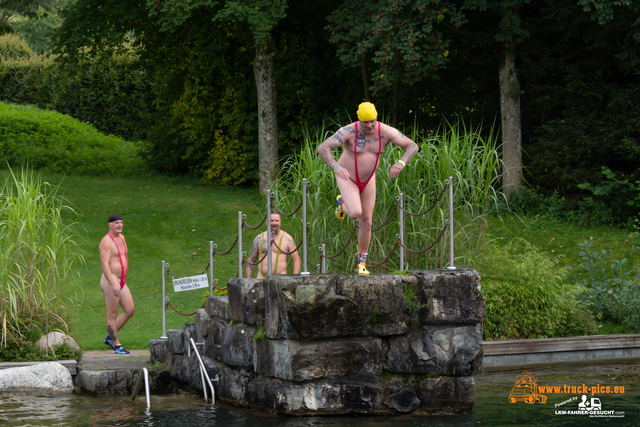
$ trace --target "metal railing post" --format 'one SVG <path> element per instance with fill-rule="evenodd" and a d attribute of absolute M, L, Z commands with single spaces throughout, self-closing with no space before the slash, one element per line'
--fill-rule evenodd
<path fill-rule="evenodd" d="M 267 253 L 268 269 L 267 271 L 269 275 L 273 274 L 272 257 L 272 231 L 270 219 L 271 215 L 271 190 L 267 190 L 267 216 L 266 220 L 268 225 L 268 230 L 267 237 L 269 242 L 268 247 Z"/>
<path fill-rule="evenodd" d="M 321 263 L 321 272 L 322 274 L 326 274 L 326 261 L 325 254 L 326 256 L 325 249 L 325 244 L 322 244 L 321 247 L 321 251 L 322 257 L 321 255 L 322 260 Z"/>
<path fill-rule="evenodd" d="M 398 198 L 399 204 L 399 237 L 401 244 L 399 249 L 400 259 L 400 265 L 399 267 L 401 271 L 404 271 L 404 263 L 405 259 L 404 252 L 404 222 L 403 199 L 403 193 L 400 193 Z"/>
<path fill-rule="evenodd" d="M 165 339 L 167 338 L 166 329 L 166 306 L 165 297 L 166 299 L 165 292 L 165 279 L 166 265 L 165 261 L 162 261 L 162 333 L 161 338 Z"/>
<path fill-rule="evenodd" d="M 210 272 L 210 297 L 213 297 L 214 290 L 213 269 L 213 260 L 214 246 L 212 241 L 210 241 L 210 256 L 209 260 Z"/>
<path fill-rule="evenodd" d="M 303 222 L 303 263 L 301 275 L 309 275 L 310 273 L 307 269 L 307 179 L 303 177 L 303 192 L 302 196 Z"/>
<path fill-rule="evenodd" d="M 238 213 L 238 236 L 239 234 L 238 243 L 238 264 L 239 262 L 238 269 L 238 278 L 242 278 L 243 277 L 242 266 L 242 226 L 243 224 L 242 213 L 240 210 Z"/>
<path fill-rule="evenodd" d="M 456 268 L 454 264 L 454 220 L 453 197 L 453 178 L 449 176 L 449 220 L 450 260 L 450 265 L 446 268 L 449 270 L 455 270 Z"/>

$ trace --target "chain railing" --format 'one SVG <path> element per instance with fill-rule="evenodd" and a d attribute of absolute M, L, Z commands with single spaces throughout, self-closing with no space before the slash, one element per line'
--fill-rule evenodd
<path fill-rule="evenodd" d="M 272 199 L 271 204 L 274 208 L 274 209 L 278 214 L 283 216 L 286 217 L 291 217 L 297 213 L 299 211 L 303 204 L 303 200 L 301 200 L 299 204 L 294 210 L 294 211 L 289 214 L 286 214 L 279 209 L 276 205 L 274 199 L 273 201 Z"/>
<path fill-rule="evenodd" d="M 349 246 L 355 234 L 355 230 L 359 228 L 357 223 L 353 228 L 351 233 L 346 243 L 336 254 L 332 255 L 326 255 L 325 250 L 325 244 L 323 244 L 318 248 L 321 252 L 321 264 L 318 265 L 318 272 L 323 274 L 326 273 L 326 259 L 334 259 L 341 255 Z"/>
<path fill-rule="evenodd" d="M 273 200 L 271 190 L 267 191 L 267 213 L 257 226 L 251 226 L 246 221 L 246 216 L 238 211 L 238 233 L 230 247 L 227 251 L 217 252 L 217 245 L 210 241 L 210 259 L 202 274 L 209 270 L 210 295 L 213 295 L 214 289 L 226 290 L 226 287 L 222 288 L 216 286 L 217 281 L 214 277 L 214 257 L 229 255 L 237 246 L 238 250 L 238 273 L 235 277 L 242 278 L 244 265 L 256 266 L 262 264 L 267 258 L 268 274 L 272 273 L 272 245 L 282 254 L 290 255 L 302 249 L 303 270 L 301 274 L 305 275 L 310 274 L 307 270 L 307 210 L 306 206 L 307 186 L 307 180 L 303 178 L 303 186 L 302 199 L 296 208 L 290 213 L 283 212 Z M 389 214 L 380 225 L 372 228 L 371 233 L 380 231 L 391 223 L 395 213 L 398 212 L 398 220 L 400 233 L 396 235 L 397 239 L 393 247 L 380 262 L 373 262 L 370 257 L 368 268 L 377 269 L 385 266 L 398 249 L 400 253 L 400 270 L 404 270 L 404 251 L 414 254 L 420 254 L 425 253 L 434 247 L 442 238 L 448 227 L 450 231 L 450 263 L 448 269 L 457 269 L 454 265 L 453 236 L 453 194 L 452 177 L 444 181 L 444 187 L 431 206 L 425 210 L 417 213 L 412 212 L 405 208 L 402 193 L 396 197 L 397 202 Z M 303 219 L 303 238 L 293 250 L 287 251 L 282 248 L 272 238 L 269 249 L 261 259 L 254 261 L 247 259 L 242 247 L 242 236 L 244 228 L 256 230 L 267 224 L 267 236 L 272 235 L 270 217 L 272 207 L 274 212 L 285 217 L 292 217 L 302 209 Z M 411 249 L 404 243 L 404 214 L 414 217 L 421 217 L 432 211 L 444 197 L 449 188 L 449 217 L 433 242 L 423 249 Z M 357 223 L 353 228 L 344 246 L 336 253 L 332 255 L 326 255 L 326 245 L 322 244 L 320 248 L 320 263 L 317 267 L 319 273 L 326 273 L 326 260 L 336 258 L 343 254 L 351 244 L 358 228 Z M 178 279 L 167 263 L 163 262 L 163 337 L 166 333 L 165 314 L 165 307 L 170 307 L 179 314 L 186 316 L 194 315 L 195 313 L 184 313 L 177 309 L 165 296 L 165 269 L 174 279 Z M 357 261 L 352 270 L 357 266 Z"/>
<path fill-rule="evenodd" d="M 379 262 L 372 262 L 370 257 L 367 266 L 370 269 L 376 269 L 382 267 L 387 264 L 398 247 L 400 250 L 400 270 L 404 270 L 404 251 L 414 254 L 418 254 L 425 253 L 434 247 L 442 238 L 448 226 L 453 225 L 452 192 L 452 178 L 450 177 L 446 181 L 445 179 L 443 188 L 432 205 L 422 212 L 414 213 L 406 209 L 404 206 L 402 193 L 396 197 L 397 202 L 394 206 L 394 208 L 380 226 L 371 229 L 372 233 L 379 231 L 389 224 L 395 213 L 398 212 L 399 220 L 400 233 L 396 235 L 398 238 L 394 246 L 383 260 Z M 450 192 L 450 219 L 445 220 L 445 225 L 431 244 L 422 250 L 416 250 L 408 248 L 404 242 L 404 214 L 414 217 L 424 216 L 433 210 L 442 200 L 448 188 Z M 344 247 L 335 255 L 331 256 L 325 255 L 325 245 L 323 244 L 319 249 L 321 252 L 321 264 L 318 265 L 319 272 L 326 273 L 326 259 L 335 258 L 342 253 L 350 243 L 352 236 L 351 236 Z M 453 249 L 452 249 L 449 269 L 455 269 L 453 262 Z M 351 272 L 355 271 L 358 263 L 357 260 L 351 269 Z M 453 231 L 451 226 L 450 230 L 452 235 Z M 453 239 L 450 244 L 453 245 Z"/>
<path fill-rule="evenodd" d="M 445 185 L 442 191 L 439 195 L 435 202 L 428 208 L 424 211 L 419 213 L 413 213 L 407 210 L 402 205 L 400 208 L 403 212 L 410 216 L 416 217 L 425 215 L 435 208 L 442 199 L 448 188 L 446 184 L 448 184 L 448 180 L 445 180 Z"/>
<path fill-rule="evenodd" d="M 250 229 L 255 230 L 261 228 L 265 223 L 267 219 L 267 218 L 266 214 L 265 216 L 262 220 L 259 225 L 255 226 L 251 226 L 244 221 L 244 218 L 246 218 L 246 216 L 243 216 L 242 226 Z"/>

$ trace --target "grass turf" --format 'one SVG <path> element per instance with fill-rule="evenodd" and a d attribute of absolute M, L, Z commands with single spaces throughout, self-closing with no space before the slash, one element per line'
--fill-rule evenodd
<path fill-rule="evenodd" d="M 592 250 L 599 251 L 612 251 L 612 259 L 618 259 L 627 258 L 630 266 L 637 266 L 640 259 L 640 233 L 619 228 L 601 225 L 591 226 L 574 224 L 570 222 L 544 218 L 524 216 L 520 217 L 515 216 L 490 217 L 488 232 L 489 239 L 498 239 L 507 240 L 515 238 L 524 238 L 550 255 L 558 258 L 560 267 L 577 266 L 580 261 L 577 254 L 583 250 L 577 245 L 588 241 L 593 244 Z"/>

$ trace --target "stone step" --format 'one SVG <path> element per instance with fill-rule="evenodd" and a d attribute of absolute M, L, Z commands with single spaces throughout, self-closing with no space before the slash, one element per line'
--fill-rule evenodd
<path fill-rule="evenodd" d="M 31 362 L 0 362 L 0 369 L 18 368 L 19 367 L 31 366 L 46 362 L 40 361 L 35 361 Z M 77 372 L 77 361 L 73 359 L 71 360 L 62 360 L 54 361 L 61 364 L 68 369 L 71 375 L 75 376 Z"/>

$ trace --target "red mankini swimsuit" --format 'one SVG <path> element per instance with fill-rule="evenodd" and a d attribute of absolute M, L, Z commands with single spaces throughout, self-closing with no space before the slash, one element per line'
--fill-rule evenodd
<path fill-rule="evenodd" d="M 381 153 L 382 148 L 381 145 L 380 128 L 380 124 L 378 121 L 378 130 L 379 148 L 379 152 L 377 157 L 375 166 L 373 171 L 369 178 L 366 180 L 364 184 L 361 183 L 358 172 L 357 155 L 357 142 L 358 126 L 358 122 L 355 122 L 355 129 L 356 135 L 354 143 L 354 152 L 355 170 L 356 180 L 355 182 L 359 189 L 360 193 L 362 193 L 366 187 L 367 184 L 374 175 L 377 169 L 379 160 Z"/>
<path fill-rule="evenodd" d="M 128 271 L 128 253 L 126 245 L 126 243 L 123 238 L 119 239 L 122 241 L 123 245 L 124 252 L 125 258 L 127 261 L 127 268 L 125 272 L 124 264 L 122 261 L 122 255 L 118 245 L 114 237 L 109 233 L 108 234 L 111 238 L 116 246 L 121 265 L 122 270 L 120 282 L 121 289 L 123 288 L 126 283 L 126 278 Z"/>

